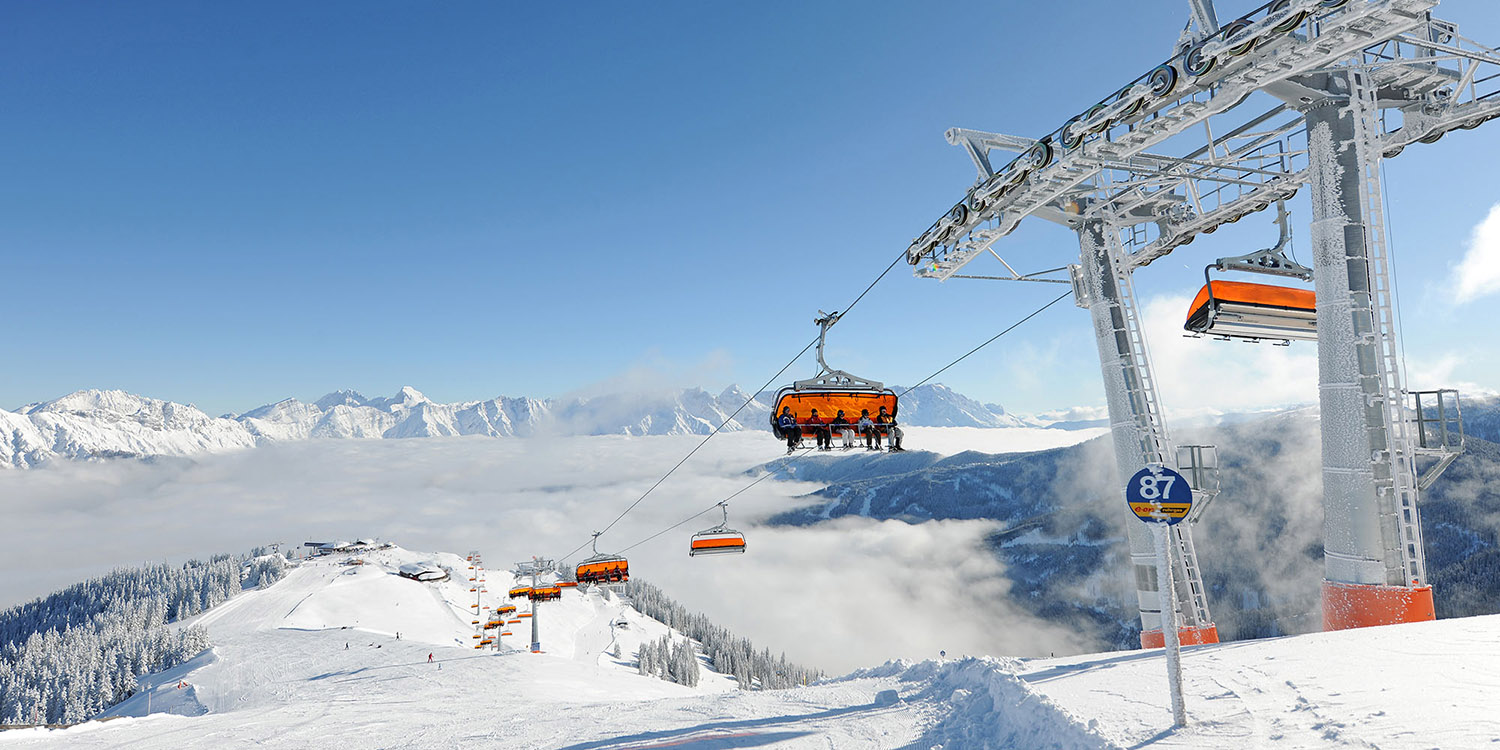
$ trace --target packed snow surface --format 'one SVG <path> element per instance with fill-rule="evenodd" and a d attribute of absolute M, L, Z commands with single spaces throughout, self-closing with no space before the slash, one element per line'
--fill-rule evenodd
<path fill-rule="evenodd" d="M 304 564 L 270 588 L 242 595 L 199 617 L 217 645 L 187 664 L 141 681 L 147 689 L 109 711 L 115 718 L 66 728 L 0 731 L 0 747 L 139 748 L 229 747 L 491 747 L 641 750 L 648 748 L 1079 748 L 1470 748 L 1500 744 L 1500 716 L 1493 709 L 1500 687 L 1500 615 L 1188 648 L 1183 655 L 1189 727 L 1172 729 L 1161 651 L 1130 651 L 1056 659 L 962 658 L 914 663 L 892 662 L 804 688 L 746 693 L 708 669 L 692 689 L 636 674 L 632 657 L 640 644 L 670 632 L 611 593 L 566 590 L 562 601 L 540 605 L 542 652 L 474 650 L 469 602 L 479 593 L 487 608 L 499 602 L 513 579 L 495 570 L 485 574 L 488 593 L 471 592 L 465 574 L 439 584 L 410 581 L 393 574 L 403 564 L 436 563 L 463 574 L 464 558 L 395 549 L 365 553 L 360 567 L 341 554 Z M 529 633 L 519 624 L 506 643 L 523 646 Z"/>

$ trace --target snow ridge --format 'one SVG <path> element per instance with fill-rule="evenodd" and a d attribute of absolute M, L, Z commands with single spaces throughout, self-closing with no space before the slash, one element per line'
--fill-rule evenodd
<path fill-rule="evenodd" d="M 502 396 L 486 400 L 444 404 L 434 401 L 408 385 L 389 397 L 370 398 L 351 390 L 338 390 L 309 403 L 290 398 L 234 415 L 211 417 L 195 407 L 114 390 L 84 390 L 10 411 L 0 410 L 0 467 L 30 468 L 55 459 L 135 458 L 190 455 L 247 448 L 264 443 L 316 439 L 383 439 L 461 436 L 508 437 L 600 435 L 708 435 L 723 424 L 724 430 L 767 429 L 775 393 L 751 395 L 732 385 L 717 395 L 696 388 L 544 399 Z M 937 383 L 913 389 L 903 397 L 899 418 L 907 425 L 993 428 L 1040 425 L 1007 413 L 998 406 L 981 404 Z"/>
<path fill-rule="evenodd" d="M 914 664 L 897 660 L 872 668 L 859 670 L 835 681 L 846 681 L 867 678 L 895 678 L 902 682 L 923 684 L 920 691 L 904 698 L 907 702 L 925 701 L 941 708 L 942 714 L 913 746 L 931 747 L 1048 748 L 1059 750 L 1122 750 L 1121 746 L 1099 733 L 1096 719 L 1086 722 L 1029 686 L 1019 675 L 1023 667 L 1018 660 L 1001 657 L 973 657 L 955 661 L 926 661 Z"/>

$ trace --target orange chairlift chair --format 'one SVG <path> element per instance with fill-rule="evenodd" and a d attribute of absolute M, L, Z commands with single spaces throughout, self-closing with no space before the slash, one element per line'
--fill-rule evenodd
<path fill-rule="evenodd" d="M 578 583 L 600 585 L 625 583 L 629 578 L 628 560 L 624 557 L 619 555 L 600 554 L 597 549 L 597 538 L 603 532 L 594 532 L 593 537 L 593 555 L 578 564 L 575 571 L 575 578 Z"/>
<path fill-rule="evenodd" d="M 533 587 L 530 594 L 531 601 L 554 601 L 561 598 L 561 589 L 554 584 L 544 584 Z"/>
<path fill-rule="evenodd" d="M 815 355 L 821 370 L 813 378 L 796 381 L 778 391 L 770 416 L 772 430 L 776 437 L 784 441 L 788 438 L 777 421 L 787 407 L 798 421 L 802 438 L 816 436 L 819 427 L 803 422 L 815 408 L 826 426 L 842 409 L 851 426 L 859 420 L 862 411 L 867 410 L 873 420 L 883 405 L 893 419 L 898 413 L 898 398 L 895 392 L 879 382 L 858 377 L 846 372 L 829 367 L 824 358 L 824 344 L 828 329 L 841 318 L 841 313 L 828 314 L 820 310 L 814 322 L 821 328 Z"/>
<path fill-rule="evenodd" d="M 695 533 L 690 540 L 690 556 L 744 553 L 746 549 L 746 540 L 741 532 L 727 527 L 727 502 L 720 502 L 719 505 L 723 514 L 723 521 L 718 526 Z"/>
<path fill-rule="evenodd" d="M 1315 296 L 1313 290 L 1267 284 L 1212 280 L 1209 275 L 1210 270 L 1236 271 L 1292 277 L 1307 281 L 1312 278 L 1312 270 L 1299 264 L 1285 254 L 1290 246 L 1291 235 L 1283 200 L 1277 203 L 1280 238 L 1274 247 L 1241 256 L 1222 258 L 1205 268 L 1205 285 L 1193 299 L 1184 328 L 1189 332 L 1226 339 L 1270 340 L 1285 344 L 1293 340 L 1317 340 Z"/>

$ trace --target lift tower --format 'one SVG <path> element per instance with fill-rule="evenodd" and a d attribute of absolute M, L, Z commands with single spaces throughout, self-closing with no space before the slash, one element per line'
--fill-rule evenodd
<path fill-rule="evenodd" d="M 1069 227 L 1080 236 L 1080 262 L 1067 268 L 1077 304 L 1089 310 L 1096 332 L 1119 471 L 1124 478 L 1146 463 L 1174 463 L 1131 284 L 1132 273 L 1203 235 L 1310 188 L 1324 480 L 1325 540 L 1324 628 L 1333 629 L 1433 618 L 1418 512 L 1418 496 L 1463 447 L 1461 423 L 1449 431 L 1443 392 L 1410 394 L 1402 383 L 1393 274 L 1383 223 L 1381 163 L 1417 141 L 1431 143 L 1456 128 L 1470 129 L 1500 115 L 1500 54 L 1459 34 L 1457 25 L 1431 15 L 1439 0 L 1273 0 L 1221 26 L 1212 0 L 1189 0 L 1191 22 L 1171 57 L 1038 139 L 951 128 L 946 139 L 968 151 L 979 179 L 958 202 L 910 245 L 907 256 L 919 277 L 1041 281 L 1064 269 L 1019 274 L 993 246 L 1032 215 Z M 1185 641 L 1215 639 L 1189 531 L 1179 524 L 1174 544 Z M 1155 572 L 1144 564 L 1152 550 L 1142 534 L 1130 539 L 1146 645 L 1161 641 Z M 1005 265 L 1001 276 L 960 272 L 985 253 Z M 1020 153 L 998 169 L 990 156 L 997 150 Z M 1420 477 L 1416 460 L 1423 455 L 1436 459 Z M 1423 399 L 1437 395 L 1436 418 Z"/>

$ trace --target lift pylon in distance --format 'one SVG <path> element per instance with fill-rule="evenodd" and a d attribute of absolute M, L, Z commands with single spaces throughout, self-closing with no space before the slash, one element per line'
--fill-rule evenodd
<path fill-rule="evenodd" d="M 1093 315 L 1120 470 L 1127 474 L 1145 458 L 1170 455 L 1132 298 L 1131 274 L 1200 237 L 1307 189 L 1310 193 L 1323 464 L 1325 630 L 1430 618 L 1418 499 L 1428 477 L 1417 479 L 1408 390 L 1403 385 L 1393 270 L 1383 214 L 1381 160 L 1500 116 L 1500 52 L 1461 35 L 1456 24 L 1433 15 L 1439 0 L 1273 0 L 1220 27 L 1209 0 L 1191 0 L 1195 23 L 1169 58 L 1038 139 L 952 128 L 947 140 L 966 149 L 979 173 L 974 185 L 907 248 L 916 276 L 947 281 L 1031 216 L 1058 223 L 1080 233 L 1080 260 L 1073 277 L 1076 298 Z M 995 149 L 1020 153 L 998 169 L 989 159 Z M 1177 539 L 1185 560 L 1195 560 L 1190 534 Z M 1153 619 L 1142 596 L 1143 628 Z"/>
<path fill-rule="evenodd" d="M 798 423 L 802 438 L 812 438 L 842 411 L 851 427 L 859 421 L 862 412 L 867 411 L 872 420 L 883 406 L 893 419 L 898 414 L 899 400 L 897 394 L 879 382 L 859 377 L 828 366 L 823 355 L 827 331 L 841 318 L 841 313 L 826 314 L 820 310 L 815 322 L 820 330 L 816 353 L 819 371 L 813 378 L 793 382 L 778 391 L 770 417 L 773 434 L 783 440 L 788 439 L 778 421 L 783 411 L 788 409 Z M 821 427 L 806 422 L 814 409 L 823 423 Z"/>
<path fill-rule="evenodd" d="M 720 525 L 695 533 L 690 540 L 689 556 L 733 554 L 743 553 L 747 550 L 744 534 L 727 526 L 727 503 L 722 501 L 719 505 L 724 516 Z"/>
<path fill-rule="evenodd" d="M 598 553 L 597 540 L 602 532 L 594 532 L 593 537 L 593 555 L 578 564 L 575 571 L 576 581 L 580 584 L 592 584 L 596 585 L 625 583 L 629 578 L 628 561 L 624 556 Z"/>

